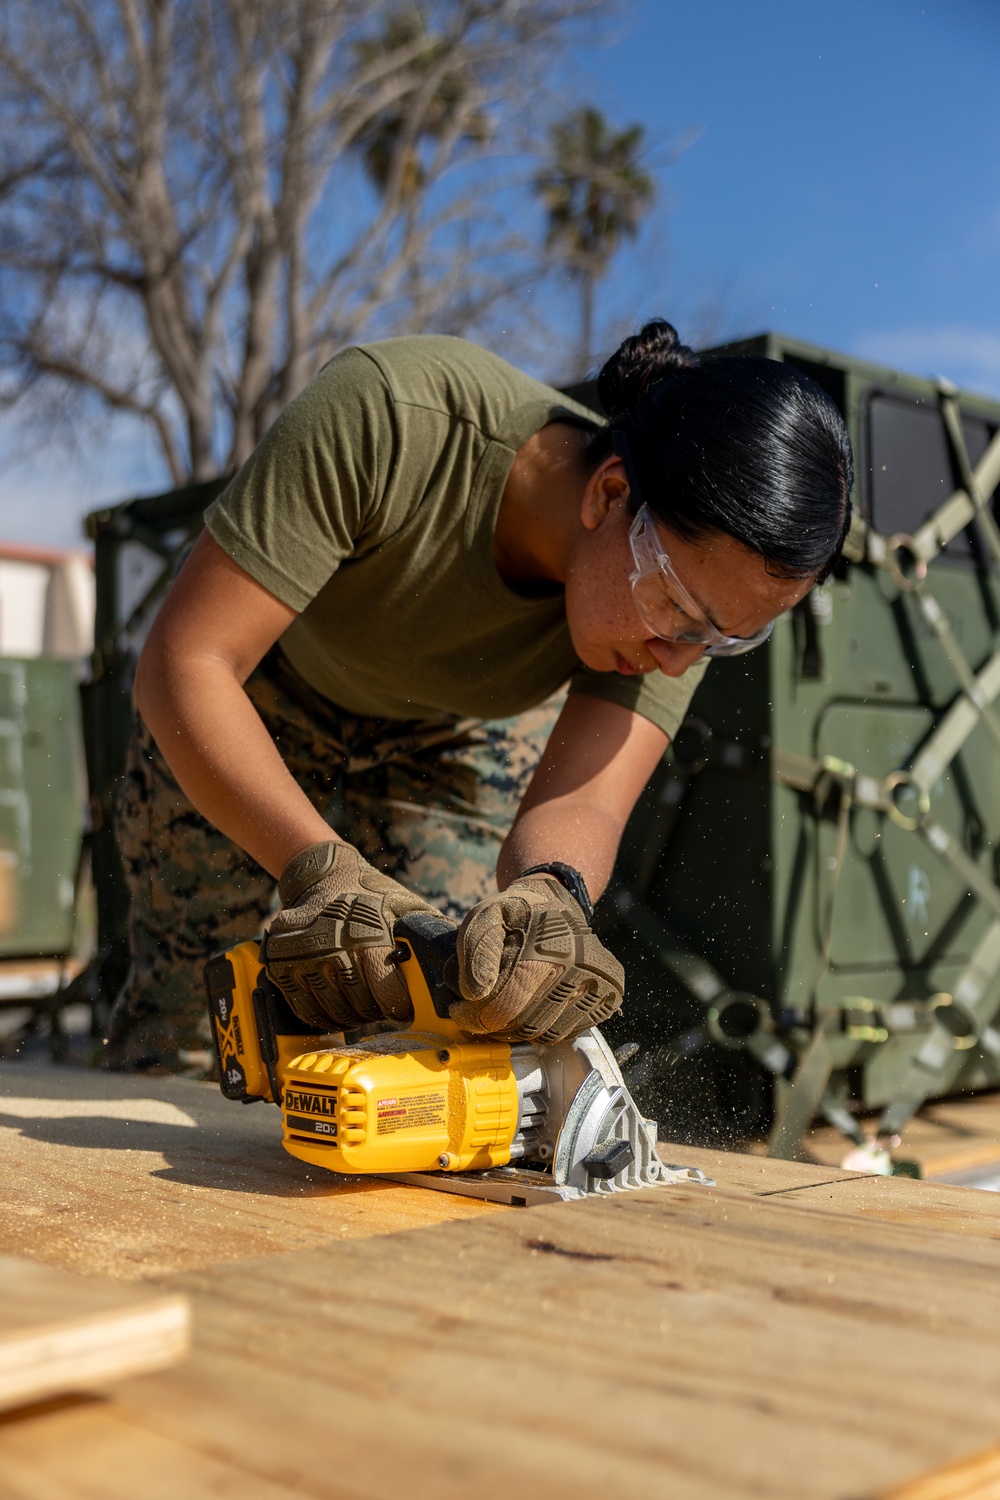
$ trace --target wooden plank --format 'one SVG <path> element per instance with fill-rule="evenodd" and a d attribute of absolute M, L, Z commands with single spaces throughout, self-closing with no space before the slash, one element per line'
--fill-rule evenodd
<path fill-rule="evenodd" d="M 183 1356 L 189 1343 L 189 1306 L 185 1296 L 153 1297 L 7 1256 L 0 1256 L 0 1411 L 63 1393 L 99 1389 L 111 1381 L 169 1366 Z"/>
<path fill-rule="evenodd" d="M 216 1086 L 169 1078 L 148 1078 L 0 1063 L 0 1218 L 3 1222 L 3 1249 L 91 1275 L 138 1279 L 347 1239 L 367 1238 L 445 1221 L 485 1218 L 509 1209 L 362 1178 L 343 1179 L 295 1160 L 281 1149 L 279 1112 L 264 1102 L 247 1108 L 224 1099 Z"/>
<path fill-rule="evenodd" d="M 884 1492 L 877 1500 L 1000 1500 L 1000 1448 L 993 1448 L 937 1470 Z"/>
<path fill-rule="evenodd" d="M 62 1260 L 75 1242 L 78 1264 L 159 1276 L 162 1290 L 189 1296 L 195 1308 L 196 1349 L 180 1368 L 127 1383 L 109 1406 L 53 1413 L 45 1422 L 0 1424 L 0 1480 L 37 1471 L 51 1488 L 20 1491 L 31 1500 L 93 1500 L 99 1495 L 292 1494 L 348 1500 L 492 1500 L 520 1490 L 577 1500 L 675 1495 L 684 1500 L 831 1500 L 870 1495 L 997 1440 L 1000 1405 L 1000 1248 L 993 1194 L 668 1146 L 663 1154 L 707 1169 L 718 1187 L 679 1186 L 548 1208 L 496 1212 L 436 1194 L 373 1185 L 334 1187 L 278 1150 L 264 1106 L 242 1111 L 201 1087 L 168 1080 L 102 1080 L 67 1072 L 65 1087 L 13 1067 L 4 1074 L 8 1155 L 0 1167 L 0 1249 L 34 1229 L 34 1255 Z M 472 1212 L 451 1222 L 424 1224 L 391 1206 L 396 1192 L 410 1192 L 432 1213 L 458 1205 Z M 67 1457 L 86 1444 L 119 1486 L 101 1489 Z M 140 1487 L 132 1454 L 153 1443 L 158 1491 Z M 188 1216 L 195 1252 L 186 1258 L 180 1239 Z M 179 1124 L 169 1109 L 186 1111 L 196 1125 Z M 40 1112 L 16 1100 L 48 1100 Z M 54 1098 L 78 1109 L 59 1115 Z"/>
<path fill-rule="evenodd" d="M 709 1500 L 766 1495 L 769 1500 L 832 1500 L 867 1494 L 996 1437 L 1000 1404 L 1000 1253 L 996 1241 L 872 1219 L 779 1194 L 760 1198 L 742 1189 L 677 1187 L 507 1215 L 278 1257 L 217 1273 L 207 1270 L 174 1279 L 199 1305 L 200 1347 L 184 1372 L 152 1378 L 122 1395 L 130 1420 L 227 1461 L 253 1455 L 254 1473 L 284 1475 L 307 1494 L 320 1494 L 334 1452 L 338 1484 L 371 1500 L 456 1500 L 524 1491 L 589 1500 L 667 1494 Z"/>

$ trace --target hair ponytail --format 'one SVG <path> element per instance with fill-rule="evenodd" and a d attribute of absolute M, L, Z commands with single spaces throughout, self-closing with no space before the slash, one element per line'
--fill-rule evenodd
<path fill-rule="evenodd" d="M 601 369 L 598 379 L 598 393 L 603 408 L 612 421 L 631 412 L 647 389 L 676 371 L 699 365 L 699 356 L 681 341 L 674 327 L 664 320 L 651 320 L 636 334 L 626 338 Z"/>

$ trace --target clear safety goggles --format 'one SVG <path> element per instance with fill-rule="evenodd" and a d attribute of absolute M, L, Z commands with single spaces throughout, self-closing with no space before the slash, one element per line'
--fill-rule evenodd
<path fill-rule="evenodd" d="M 633 600 L 641 621 L 658 638 L 674 644 L 700 646 L 707 656 L 732 656 L 752 650 L 767 640 L 773 630 L 773 620 L 751 637 L 726 636 L 712 624 L 678 578 L 656 530 L 653 514 L 641 497 L 625 435 L 616 431 L 613 435 L 614 447 L 623 464 L 633 500 L 640 502 L 629 532 L 629 539 L 635 567 L 630 576 Z"/>

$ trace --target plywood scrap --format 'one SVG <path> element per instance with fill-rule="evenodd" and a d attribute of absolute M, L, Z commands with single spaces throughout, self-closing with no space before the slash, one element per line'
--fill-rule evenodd
<path fill-rule="evenodd" d="M 123 1377 L 166 1368 L 185 1354 L 189 1339 L 189 1306 L 185 1296 L 151 1296 L 11 1257 L 0 1257 L 0 1408 L 4 1410 L 68 1392 L 92 1390 Z"/>
<path fill-rule="evenodd" d="M 1000 1500 L 1000 1448 L 994 1447 L 940 1468 L 882 1493 L 877 1500 Z"/>

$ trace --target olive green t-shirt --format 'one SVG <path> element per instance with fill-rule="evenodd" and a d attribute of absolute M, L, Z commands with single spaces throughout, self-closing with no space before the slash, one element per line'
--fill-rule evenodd
<path fill-rule="evenodd" d="M 455 715 L 503 719 L 539 703 L 570 678 L 571 688 L 627 706 L 674 734 L 704 668 L 700 664 L 678 679 L 593 672 L 582 667 L 573 652 L 561 589 L 530 598 L 506 585 L 494 564 L 493 535 L 502 493 L 517 449 L 550 421 L 596 425 L 595 414 L 479 347 L 454 337 L 399 338 L 347 350 L 335 357 L 285 410 L 206 516 L 208 530 L 229 557 L 299 615 L 280 640 L 291 663 L 313 687 L 340 706 L 359 715 L 413 720 Z"/>

